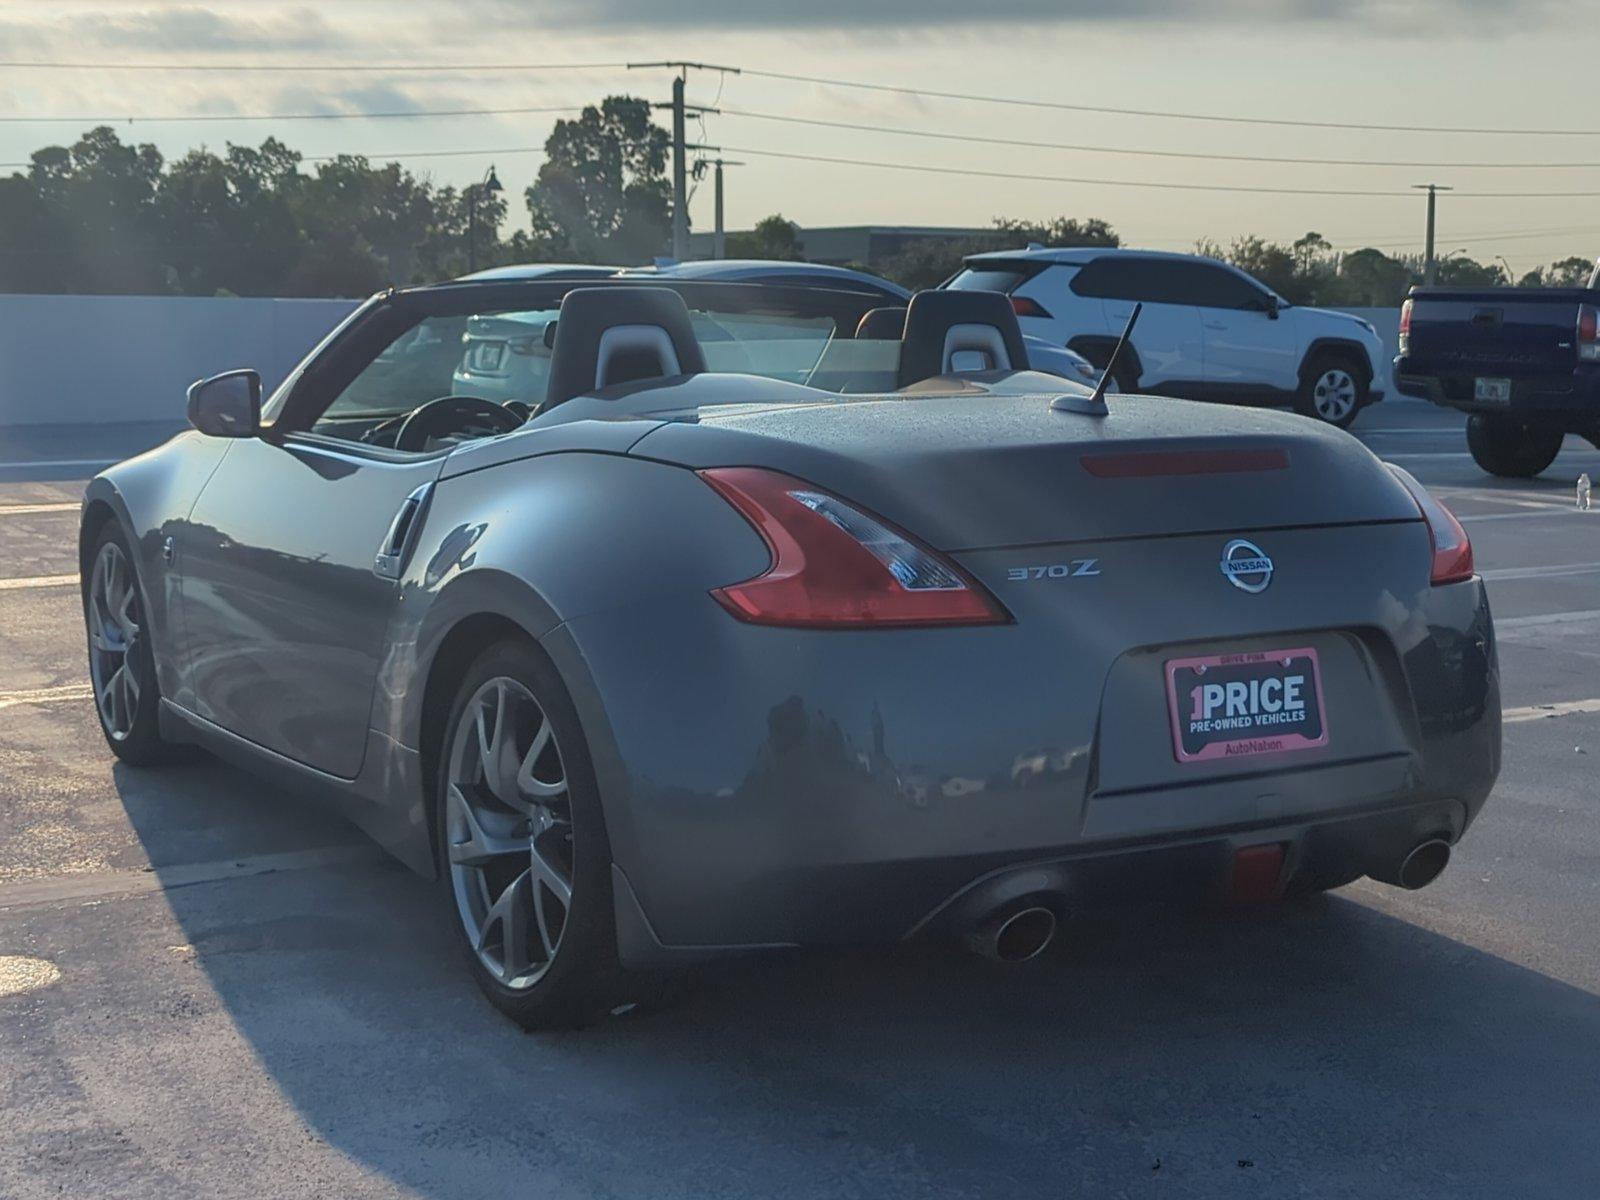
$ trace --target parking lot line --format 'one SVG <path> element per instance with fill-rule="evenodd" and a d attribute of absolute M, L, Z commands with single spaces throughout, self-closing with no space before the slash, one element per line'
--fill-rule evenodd
<path fill-rule="evenodd" d="M 37 589 L 78 585 L 80 577 L 77 573 L 69 574 L 14 578 L 16 579 L 0 579 L 0 591 Z"/>
<path fill-rule="evenodd" d="M 1489 581 L 1503 581 L 1527 579 L 1566 577 L 1600 573 L 1600 563 L 1582 563 L 1533 567 L 1493 569 L 1481 572 L 1482 578 Z"/>
<path fill-rule="evenodd" d="M 1535 519 L 1548 518 L 1559 514 L 1576 513 L 1580 511 L 1570 506 L 1560 505 L 1527 506 L 1538 511 L 1528 511 L 1509 513 L 1476 514 L 1470 515 L 1455 514 L 1458 520 L 1464 523 L 1518 519 Z"/>
<path fill-rule="evenodd" d="M 91 685 L 83 683 L 44 688 L 0 691 L 0 710 L 17 705 L 39 704 L 86 700 L 92 698 L 93 692 Z"/>
<path fill-rule="evenodd" d="M 1600 712 L 1600 698 L 1529 706 L 1503 710 L 1502 718 L 1503 723 L 1514 724 L 1569 715 L 1593 713 Z"/>
<path fill-rule="evenodd" d="M 1574 611 L 1495 619 L 1495 629 L 1497 634 L 1532 628 L 1571 623 L 1582 623 L 1600 620 L 1600 610 L 1578 610 Z"/>
<path fill-rule="evenodd" d="M 0 505 L 0 517 L 71 511 L 78 511 L 82 505 L 77 501 L 62 502 L 4 505 Z"/>
<path fill-rule="evenodd" d="M 24 460 L 0 462 L 0 470 L 87 468 L 103 469 L 119 460 L 97 459 L 84 459 L 80 460 Z"/>

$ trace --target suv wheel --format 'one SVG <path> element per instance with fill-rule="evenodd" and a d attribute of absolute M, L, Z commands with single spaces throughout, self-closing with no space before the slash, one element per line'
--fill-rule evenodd
<path fill-rule="evenodd" d="M 1564 438 L 1562 432 L 1532 428 L 1504 417 L 1489 415 L 1472 415 L 1467 426 L 1468 447 L 1476 463 L 1486 472 L 1500 477 L 1529 478 L 1536 476 L 1550 466 L 1560 451 Z"/>
<path fill-rule="evenodd" d="M 1347 357 L 1336 355 L 1318 355 L 1305 369 L 1295 407 L 1302 414 L 1343 429 L 1349 427 L 1367 400 L 1368 386 L 1363 374 Z"/>

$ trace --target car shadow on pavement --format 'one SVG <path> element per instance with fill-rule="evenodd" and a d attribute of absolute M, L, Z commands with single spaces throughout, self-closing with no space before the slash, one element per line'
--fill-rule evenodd
<path fill-rule="evenodd" d="M 1600 1109 L 1600 1004 L 1595 996 L 1339 896 L 1243 914 L 1156 911 L 1077 917 L 1045 960 L 1018 971 L 945 949 L 838 950 L 710 964 L 666 1009 L 633 1011 L 574 1034 L 524 1035 L 483 1002 L 460 966 L 438 887 L 377 860 L 170 889 L 165 898 L 246 1053 L 244 1071 L 264 1074 L 315 1141 L 325 1142 L 369 1186 L 435 1197 L 499 1195 L 871 1195 L 1144 1195 L 1175 1188 L 1188 1195 L 1576 1195 L 1600 1179 L 1592 1119 Z M 250 1142 L 244 1109 L 228 1138 Z"/>
<path fill-rule="evenodd" d="M 481 1000 L 458 958 L 439 888 L 376 859 L 167 889 L 165 899 L 184 934 L 188 962 L 155 985 L 188 1000 L 157 1002 L 151 1044 L 174 1038 L 169 1066 L 155 1049 L 119 1084 L 161 1113 L 196 1105 L 186 1088 L 207 1087 L 208 1131 L 262 1168 L 263 1194 L 474 1196 L 1115 1196 L 1119 1195 L 1518 1196 L 1592 1194 L 1600 1164 L 1592 1117 L 1600 1108 L 1600 1000 L 1587 992 L 1377 911 L 1351 893 L 1242 913 L 1157 910 L 1077 916 L 1044 961 L 1007 969 L 945 947 L 805 952 L 710 964 L 669 1004 L 613 1016 L 582 1032 L 526 1036 Z M 128 815 L 161 842 L 169 826 L 138 801 Z M 280 1137 L 277 1094 L 293 1108 L 293 1146 Z"/>

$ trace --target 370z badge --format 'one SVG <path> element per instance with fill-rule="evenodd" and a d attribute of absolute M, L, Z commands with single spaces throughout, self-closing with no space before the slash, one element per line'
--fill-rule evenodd
<path fill-rule="evenodd" d="M 1315 648 L 1301 648 L 1168 660 L 1165 667 L 1175 757 L 1181 763 L 1313 749 L 1328 744 L 1318 657 Z"/>
<path fill-rule="evenodd" d="M 1101 574 L 1098 558 L 1085 558 L 1059 563 L 1008 568 L 1007 576 L 1010 581 L 1019 582 L 1039 580 L 1097 576 Z"/>

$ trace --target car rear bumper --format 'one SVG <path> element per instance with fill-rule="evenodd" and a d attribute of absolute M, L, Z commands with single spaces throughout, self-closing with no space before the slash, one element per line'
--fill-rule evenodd
<path fill-rule="evenodd" d="M 1403 357 L 1395 358 L 1395 388 L 1403 394 L 1468 413 L 1503 416 L 1562 428 L 1565 432 L 1588 433 L 1600 425 L 1600 372 L 1584 367 L 1575 374 L 1512 377 L 1511 401 L 1505 404 L 1483 403 L 1474 398 L 1476 375 L 1419 371 Z M 1494 368 L 1485 368 L 1491 376 Z"/>
<path fill-rule="evenodd" d="M 1282 882 L 1314 875 L 1334 882 L 1391 865 L 1424 837 L 1460 838 L 1487 797 L 1500 765 L 1499 685 L 1488 606 L 1480 581 L 1429 590 L 1408 615 L 1372 613 L 1367 630 L 1326 635 L 1349 641 L 1344 666 L 1330 649 L 1328 670 L 1354 680 L 1369 671 L 1385 698 L 1372 697 L 1370 729 L 1347 707 L 1334 731 L 1337 748 L 1211 765 L 1174 780 L 1168 731 L 1146 730 L 1155 709 L 1141 694 L 1161 655 L 1110 654 L 1102 670 L 1085 651 L 1076 670 L 1038 661 L 1037 642 L 973 629 L 849 634 L 763 629 L 736 622 L 709 599 L 643 615 L 631 608 L 568 622 L 545 642 L 570 685 L 592 747 L 612 846 L 620 941 L 629 962 L 646 963 L 756 946 L 890 941 L 951 928 L 1029 888 L 1067 909 L 1161 897 L 1225 895 L 1236 851 L 1264 843 L 1283 847 Z"/>

